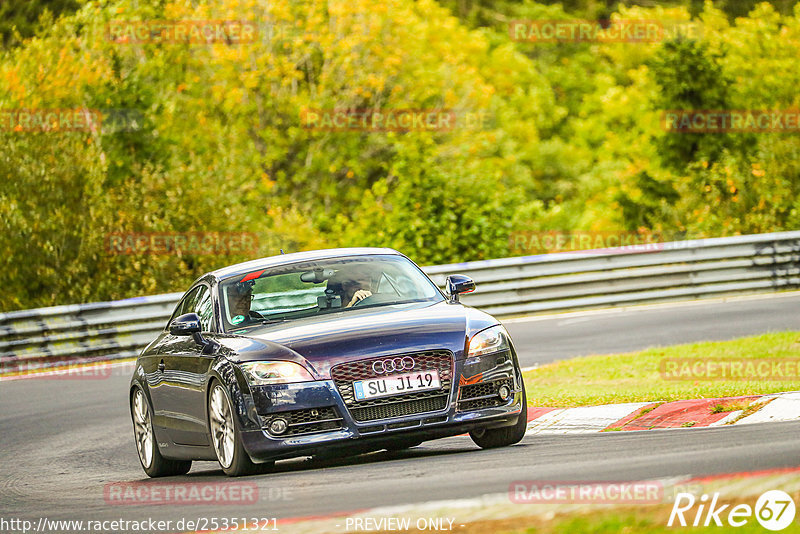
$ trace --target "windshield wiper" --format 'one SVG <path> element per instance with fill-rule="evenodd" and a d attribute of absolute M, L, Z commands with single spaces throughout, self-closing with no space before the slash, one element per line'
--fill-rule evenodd
<path fill-rule="evenodd" d="M 261 326 L 262 325 L 266 325 L 280 323 L 285 322 L 288 320 L 286 319 L 264 319 L 260 321 Z"/>
<path fill-rule="evenodd" d="M 430 298 L 417 298 L 415 299 L 407 299 L 396 301 L 385 302 L 369 303 L 362 305 L 357 306 L 353 306 L 349 308 L 340 308 L 343 310 L 355 310 L 372 308 L 377 307 L 389 306 L 406 304 L 422 302 L 430 301 Z"/>

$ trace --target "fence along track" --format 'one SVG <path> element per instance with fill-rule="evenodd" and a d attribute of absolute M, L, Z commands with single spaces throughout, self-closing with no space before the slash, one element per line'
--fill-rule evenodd
<path fill-rule="evenodd" d="M 477 282 L 477 291 L 461 298 L 463 302 L 500 317 L 573 309 L 580 309 L 794 289 L 800 287 L 800 231 L 652 244 L 598 250 L 517 257 L 425 267 L 424 271 L 442 288 L 448 274 L 467 274 Z M 69 363 L 127 358 L 135 356 L 163 329 L 181 293 L 170 293 L 110 302 L 70 305 L 19 311 L 0 314 L 0 371 L 7 372 L 34 367 L 47 367 Z"/>

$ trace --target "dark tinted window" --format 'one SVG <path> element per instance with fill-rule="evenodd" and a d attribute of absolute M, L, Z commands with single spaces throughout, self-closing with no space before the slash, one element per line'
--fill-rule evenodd
<path fill-rule="evenodd" d="M 195 301 L 193 310 L 200 318 L 202 331 L 208 332 L 213 330 L 213 308 L 210 289 L 206 286 L 201 286 L 201 289 Z"/>
<path fill-rule="evenodd" d="M 197 301 L 197 297 L 200 291 L 205 286 L 198 286 L 190 291 L 178 304 L 169 320 L 168 324 L 172 322 L 176 318 L 184 314 L 194 310 L 195 305 Z"/>

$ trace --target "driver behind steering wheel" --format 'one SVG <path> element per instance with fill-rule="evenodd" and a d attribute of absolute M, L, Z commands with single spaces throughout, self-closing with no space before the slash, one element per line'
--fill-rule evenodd
<path fill-rule="evenodd" d="M 246 282 L 240 282 L 230 285 L 227 289 L 227 293 L 231 318 L 231 323 L 235 325 L 250 323 L 264 319 L 259 313 L 250 309 L 253 298 L 253 288 L 255 281 L 251 280 Z"/>
<path fill-rule="evenodd" d="M 371 284 L 371 277 L 369 271 L 364 268 L 355 267 L 344 272 L 344 270 L 337 271 L 336 275 L 337 280 L 341 285 L 341 290 L 342 302 L 347 304 L 343 307 L 348 308 L 373 295 Z"/>

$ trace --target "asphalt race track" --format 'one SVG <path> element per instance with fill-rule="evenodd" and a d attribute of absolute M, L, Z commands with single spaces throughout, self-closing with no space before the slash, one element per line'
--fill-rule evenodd
<path fill-rule="evenodd" d="M 194 505 L 109 505 L 104 499 L 104 488 L 108 483 L 148 481 L 138 463 L 127 406 L 127 371 L 101 379 L 25 379 L 0 383 L 0 517 L 32 519 L 173 519 L 208 517 L 300 517 L 391 505 L 470 497 L 506 492 L 514 480 L 623 481 L 685 475 L 703 475 L 800 466 L 800 450 L 797 445 L 800 422 L 765 424 L 725 428 L 707 428 L 559 436 L 527 436 L 518 446 L 482 452 L 466 437 L 449 438 L 397 453 L 380 452 L 337 461 L 299 460 L 279 463 L 273 473 L 239 479 L 259 485 L 259 501 L 251 505 L 202 504 Z M 799 296 L 663 307 L 513 323 L 509 325 L 525 366 L 579 354 L 616 351 L 705 339 L 722 339 L 772 330 L 800 329 L 797 311 Z M 160 481 L 228 482 L 215 462 L 196 462 L 188 475 Z"/>
<path fill-rule="evenodd" d="M 772 295 L 735 298 L 724 301 L 716 300 L 665 304 L 570 314 L 507 321 L 506 325 L 520 355 L 521 365 L 528 366 L 583 355 L 628 352 L 652 347 L 703 341 L 720 341 L 775 331 L 800 330 L 800 292 Z"/>

